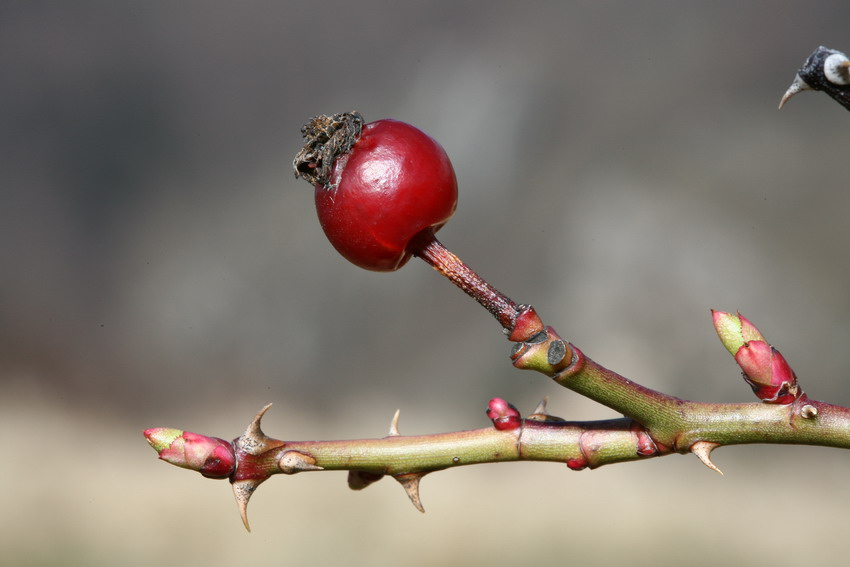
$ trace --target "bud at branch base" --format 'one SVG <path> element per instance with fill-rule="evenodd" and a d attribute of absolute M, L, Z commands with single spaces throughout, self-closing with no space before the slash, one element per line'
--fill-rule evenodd
<path fill-rule="evenodd" d="M 797 384 L 796 375 L 779 351 L 763 341 L 750 341 L 742 346 L 735 356 L 736 361 L 742 369 L 744 378 L 750 385 L 757 396 L 766 403 L 783 404 L 790 404 L 799 397 L 801 393 Z"/>
<path fill-rule="evenodd" d="M 788 404 L 799 398 L 803 394 L 798 386 L 795 374 L 785 359 L 775 348 L 771 347 L 758 329 L 740 313 L 734 315 L 724 312 L 712 310 L 712 318 L 717 333 L 724 347 L 731 353 L 742 370 L 744 378 L 751 387 L 758 398 L 767 403 Z"/>
<path fill-rule="evenodd" d="M 491 420 L 495 428 L 499 430 L 511 430 L 518 429 L 521 425 L 521 416 L 518 410 L 514 406 L 503 399 L 499 398 L 494 398 L 490 400 L 486 414 Z"/>

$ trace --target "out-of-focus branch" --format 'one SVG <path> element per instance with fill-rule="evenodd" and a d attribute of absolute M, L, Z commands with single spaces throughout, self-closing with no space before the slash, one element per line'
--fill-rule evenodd
<path fill-rule="evenodd" d="M 791 97 L 802 91 L 807 90 L 823 91 L 849 111 L 850 109 L 850 59 L 842 52 L 822 46 L 820 46 L 809 56 L 804 64 L 799 70 L 794 80 L 781 99 L 779 106 L 780 110 Z"/>

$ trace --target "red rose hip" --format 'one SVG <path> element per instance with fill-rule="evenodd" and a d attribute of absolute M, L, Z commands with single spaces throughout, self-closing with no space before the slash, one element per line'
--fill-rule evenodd
<path fill-rule="evenodd" d="M 295 161 L 296 173 L 314 183 L 316 206 L 320 222 L 326 235 L 336 249 L 351 262 L 363 268 L 378 271 L 393 271 L 403 266 L 412 255 L 409 245 L 412 238 L 423 231 L 438 231 L 455 212 L 457 200 L 457 182 L 451 162 L 442 147 L 433 139 L 418 129 L 401 121 L 385 119 L 362 126 L 362 118 L 355 113 L 316 118 L 302 130 L 308 142 Z"/>
<path fill-rule="evenodd" d="M 416 128 L 403 122 L 387 119 L 364 125 L 360 114 L 353 112 L 313 117 L 301 130 L 306 143 L 293 160 L 296 175 L 314 185 L 316 206 L 320 222 L 326 235 L 336 249 L 351 262 L 363 268 L 376 271 L 394 271 L 401 267 L 413 256 L 419 257 L 483 306 L 497 319 L 512 341 L 521 342 L 539 334 L 545 327 L 530 306 L 518 305 L 488 283 L 438 241 L 435 234 L 454 213 L 457 201 L 457 182 L 451 162 L 443 149 L 435 140 Z"/>

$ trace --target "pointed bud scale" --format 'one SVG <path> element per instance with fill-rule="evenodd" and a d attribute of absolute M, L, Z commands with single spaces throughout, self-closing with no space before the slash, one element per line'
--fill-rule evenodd
<path fill-rule="evenodd" d="M 145 431 L 144 435 L 151 446 L 157 451 L 160 459 L 180 467 L 198 471 L 204 476 L 210 478 L 226 478 L 231 475 L 235 467 L 235 455 L 232 445 L 223 439 L 205 436 L 171 428 L 153 428 Z"/>
<path fill-rule="evenodd" d="M 514 406 L 503 399 L 499 398 L 494 398 L 489 401 L 489 406 L 486 413 L 493 423 L 494 427 L 499 430 L 513 430 L 518 429 L 521 425 L 522 420 L 519 412 Z"/>
<path fill-rule="evenodd" d="M 712 310 L 712 318 L 717 333 L 724 347 L 734 356 L 743 345 L 750 341 L 767 341 L 757 328 L 747 319 L 739 313 L 735 315 L 724 312 Z"/>
<path fill-rule="evenodd" d="M 742 369 L 745 380 L 749 383 L 757 397 L 767 403 L 788 404 L 796 400 L 802 393 L 798 387 L 795 373 L 779 351 L 763 341 L 749 341 L 740 348 L 735 356 L 736 361 Z"/>

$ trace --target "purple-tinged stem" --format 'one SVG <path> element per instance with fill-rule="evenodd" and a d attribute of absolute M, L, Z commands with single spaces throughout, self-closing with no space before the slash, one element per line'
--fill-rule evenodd
<path fill-rule="evenodd" d="M 514 329 L 521 309 L 514 301 L 500 292 L 481 277 L 458 257 L 446 248 L 435 236 L 431 229 L 420 232 L 409 244 L 408 249 L 416 256 L 422 259 L 447 278 L 459 288 L 474 299 L 492 314 L 504 329 L 510 332 Z"/>

